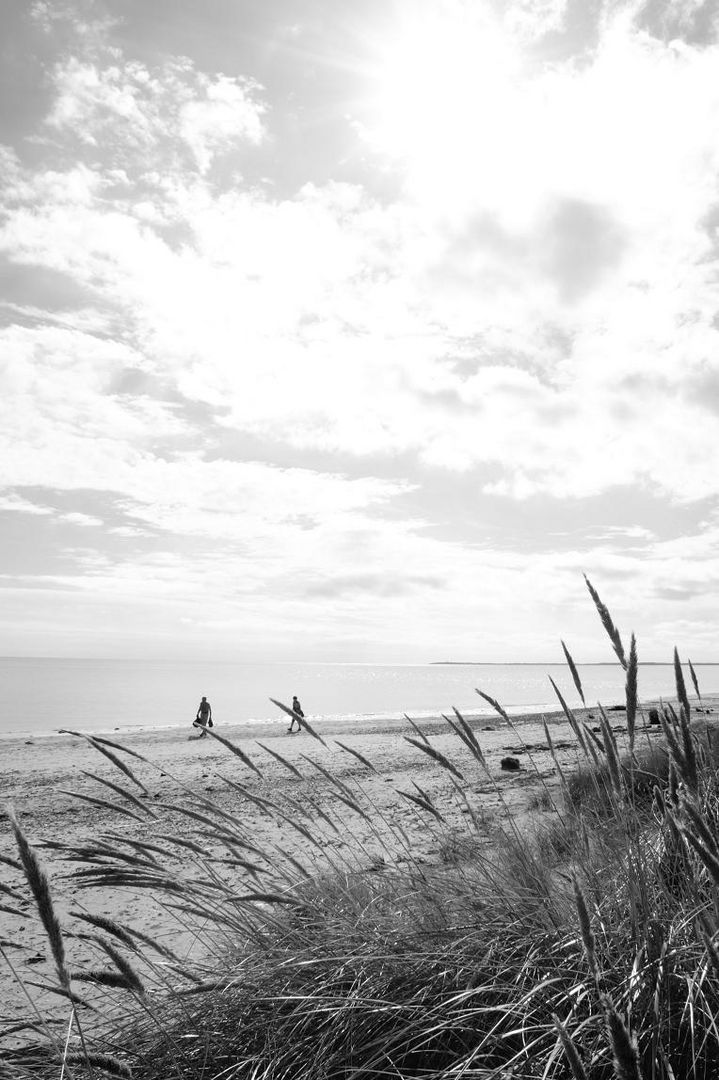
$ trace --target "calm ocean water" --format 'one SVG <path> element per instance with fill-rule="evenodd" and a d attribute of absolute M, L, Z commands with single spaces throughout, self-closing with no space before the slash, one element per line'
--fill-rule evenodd
<path fill-rule="evenodd" d="M 563 665 L 426 665 L 404 666 L 345 664 L 253 664 L 214 662 L 168 662 L 127 660 L 0 658 L 0 736 L 54 731 L 65 726 L 95 732 L 190 725 L 202 694 L 209 698 L 217 724 L 275 720 L 279 726 L 288 721 L 269 700 L 270 696 L 289 704 L 296 693 L 308 717 L 359 720 L 379 717 L 430 716 L 456 708 L 472 714 L 493 712 L 475 692 L 477 687 L 498 700 L 509 712 L 558 707 L 547 676 L 552 676 L 571 706 L 580 703 L 567 667 Z M 623 702 L 624 676 L 619 664 L 578 666 L 588 704 Z M 640 666 L 639 689 L 643 699 L 674 694 L 672 665 Z M 701 665 L 696 669 L 702 693 L 719 692 L 719 665 Z M 686 671 L 687 688 L 692 685 Z"/>

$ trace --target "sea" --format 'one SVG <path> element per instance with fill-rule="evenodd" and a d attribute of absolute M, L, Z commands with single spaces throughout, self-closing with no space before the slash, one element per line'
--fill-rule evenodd
<path fill-rule="evenodd" d="M 252 663 L 213 661 L 169 661 L 120 659 L 0 658 L 0 738 L 29 734 L 53 734 L 63 727 L 94 733 L 188 726 L 194 719 L 201 696 L 209 698 L 217 725 L 257 724 L 287 725 L 287 716 L 271 702 L 271 697 L 289 705 L 296 694 L 308 718 L 319 724 L 323 719 L 358 724 L 407 715 L 419 719 L 450 712 L 453 707 L 469 715 L 493 715 L 492 707 L 476 694 L 479 689 L 498 701 L 510 715 L 533 711 L 556 710 L 559 706 L 549 679 L 553 679 L 571 707 L 581 704 L 569 670 L 564 664 L 458 664 L 386 665 L 339 663 Z M 577 665 L 587 705 L 623 703 L 625 672 L 616 664 Z M 639 695 L 644 700 L 675 696 L 674 668 L 669 664 L 644 664 L 639 669 Z M 701 693 L 719 693 L 719 664 L 694 665 Z M 695 693 L 688 669 L 684 675 L 690 697 Z"/>

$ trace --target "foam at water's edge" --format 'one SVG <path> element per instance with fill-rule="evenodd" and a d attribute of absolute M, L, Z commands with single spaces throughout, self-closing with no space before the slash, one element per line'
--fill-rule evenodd
<path fill-rule="evenodd" d="M 174 731 L 192 731 L 187 722 L 170 724 L 143 724 L 123 725 L 105 724 L 93 727 L 74 725 L 68 721 L 67 727 L 82 733 L 120 738 L 124 735 L 147 734 Z M 369 714 L 329 714 L 313 716 L 308 713 L 307 720 L 321 733 L 322 725 L 332 723 L 367 725 L 402 720 L 406 714 L 400 712 L 384 712 Z M 287 717 L 252 717 L 233 722 L 226 722 L 219 726 L 220 731 L 235 732 L 244 727 L 268 726 L 282 728 L 287 724 Z M 0 741 L 24 738 L 29 739 L 55 737 L 61 734 L 58 728 L 42 730 L 16 728 L 8 732 L 0 732 Z M 541 712 L 554 713 L 559 709 L 556 703 L 543 702 L 534 704 L 509 705 L 504 708 L 509 715 L 518 717 Z M 466 710 L 466 715 L 472 719 L 493 717 L 499 719 L 496 712 L 490 707 L 483 709 L 474 707 Z M 427 720 L 439 718 L 437 710 L 419 711 L 414 710 L 410 715 L 412 720 Z"/>

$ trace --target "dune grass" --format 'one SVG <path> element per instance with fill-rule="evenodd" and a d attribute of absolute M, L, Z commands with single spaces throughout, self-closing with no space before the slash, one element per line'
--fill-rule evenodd
<path fill-rule="evenodd" d="M 122 746 L 90 737 L 89 743 L 118 767 L 133 789 L 109 784 L 125 813 L 148 824 L 146 841 L 115 833 L 78 846 L 58 844 L 79 883 L 148 890 L 206 945 L 202 960 L 187 962 L 140 929 L 77 911 L 71 931 L 61 929 L 46 878 L 17 818 L 13 822 L 21 863 L 6 866 L 10 890 L 18 890 L 22 870 L 48 933 L 58 978 L 52 989 L 66 997 L 85 1042 L 71 1042 L 34 1015 L 26 1047 L 5 1052 L 7 1077 L 133 1075 L 139 1080 L 297 1080 L 503 1077 L 678 1080 L 719 1076 L 719 739 L 693 716 L 676 652 L 677 700 L 661 709 L 662 742 L 644 739 L 634 637 L 627 654 L 608 610 L 588 581 L 590 593 L 626 676 L 626 738 L 621 744 L 604 709 L 594 732 L 558 697 L 576 737 L 580 768 L 562 771 L 547 731 L 560 782 L 551 792 L 537 780 L 533 828 L 520 827 L 508 812 L 487 842 L 483 818 L 470 799 L 472 778 L 492 779 L 475 730 L 458 712 L 445 718 L 458 743 L 454 761 L 416 730 L 407 741 L 442 769 L 466 827 L 449 823 L 428 791 L 401 792 L 436 837 L 438 857 L 433 865 L 416 858 L 411 841 L 392 815 L 380 813 L 360 784 L 343 780 L 320 762 L 306 758 L 364 829 L 343 855 L 331 845 L 343 826 L 331 810 L 226 779 L 227 788 L 281 824 L 300 847 L 259 844 L 237 813 L 176 781 L 176 797 L 145 803 L 135 792 L 148 790 L 121 757 Z M 98 965 L 82 973 L 72 971 L 62 937 L 80 937 L 97 952 Z M 223 738 L 218 741 L 260 778 L 263 764 Z M 561 644 L 581 700 L 585 695 L 570 651 Z M 266 753 L 296 775 L 297 767 L 267 746 Z M 510 724 L 500 704 L 482 694 Z"/>

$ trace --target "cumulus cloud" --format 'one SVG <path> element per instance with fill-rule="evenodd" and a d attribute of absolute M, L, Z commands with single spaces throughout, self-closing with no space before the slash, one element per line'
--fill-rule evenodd
<path fill-rule="evenodd" d="M 258 97 L 259 87 L 250 79 L 219 74 L 212 76 L 196 71 L 188 59 L 174 59 L 153 70 L 138 61 L 127 61 L 115 53 L 113 62 L 91 62 L 72 56 L 57 65 L 54 75 L 56 94 L 53 106 L 46 119 L 49 128 L 90 147 L 102 146 L 104 159 L 114 158 L 126 168 L 130 163 L 147 171 L 153 163 L 172 162 L 182 165 L 181 149 L 189 150 L 200 172 L 206 174 L 218 154 L 245 143 L 258 144 L 265 135 L 263 120 L 265 106 Z"/>
<path fill-rule="evenodd" d="M 221 75 L 214 80 L 203 78 L 202 97 L 196 94 L 182 105 L 180 113 L 180 131 L 192 150 L 201 173 L 206 173 L 211 165 L 215 154 L 241 140 L 258 143 L 263 139 L 264 131 L 261 118 L 264 108 L 251 98 L 246 87 L 237 80 Z"/>

